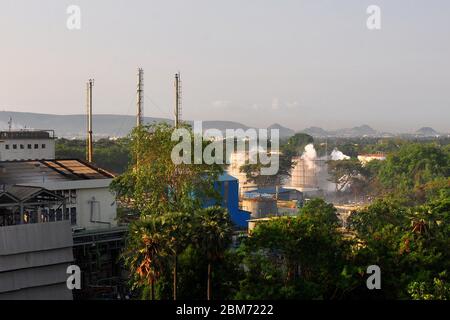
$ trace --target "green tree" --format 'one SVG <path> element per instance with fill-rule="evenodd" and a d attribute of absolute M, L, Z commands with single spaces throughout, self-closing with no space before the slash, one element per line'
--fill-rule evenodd
<path fill-rule="evenodd" d="M 423 203 L 427 200 L 423 189 L 424 185 L 437 179 L 450 177 L 450 155 L 441 147 L 434 144 L 405 144 L 398 151 L 388 156 L 379 173 L 379 180 L 386 189 L 400 197 L 410 200 L 411 204 Z"/>
<path fill-rule="evenodd" d="M 163 224 L 160 217 L 146 217 L 145 219 L 141 219 L 130 224 L 128 236 L 127 236 L 125 249 L 122 255 L 125 266 L 129 268 L 131 280 L 131 289 L 145 289 L 150 287 L 150 297 L 153 301 L 156 298 L 155 293 L 155 285 L 160 276 L 163 269 L 164 262 L 166 255 L 166 246 L 167 240 L 164 233 L 160 232 L 163 228 Z M 144 295 L 142 298 L 146 298 Z"/>
<path fill-rule="evenodd" d="M 191 153 L 190 163 L 175 164 L 171 157 L 172 151 L 180 141 L 171 141 L 174 128 L 165 123 L 136 128 L 131 135 L 132 164 L 126 172 L 113 181 L 112 188 L 117 194 L 122 203 L 132 207 L 141 215 L 160 215 L 170 212 L 193 212 L 202 206 L 202 200 L 208 198 L 215 199 L 219 196 L 214 188 L 214 183 L 223 170 L 219 164 L 194 164 L 194 152 Z M 190 133 L 192 150 L 194 150 L 194 135 L 190 127 L 183 128 Z M 203 145 L 203 151 L 210 142 L 205 141 Z"/>
<path fill-rule="evenodd" d="M 330 181 L 336 185 L 336 191 L 340 192 L 352 184 L 364 179 L 364 175 L 365 171 L 362 165 L 359 160 L 355 159 L 345 159 L 347 160 L 328 161 L 328 169 L 330 176 Z"/>
<path fill-rule="evenodd" d="M 274 218 L 266 222 L 262 222 L 257 225 L 248 239 L 240 249 L 244 258 L 244 263 L 247 268 L 246 279 L 242 282 L 241 289 L 236 298 L 245 299 L 333 299 L 342 296 L 347 285 L 346 259 L 350 249 L 349 243 L 338 229 L 339 225 L 334 207 L 319 199 L 315 199 L 302 208 L 297 217 L 282 217 Z"/>
<path fill-rule="evenodd" d="M 173 257 L 173 299 L 176 300 L 177 298 L 177 289 L 178 283 L 177 279 L 178 271 L 178 258 L 181 253 L 185 250 L 189 243 L 188 242 L 192 234 L 193 225 L 192 227 L 193 219 L 192 214 L 184 213 L 168 213 L 160 217 L 163 221 L 164 226 L 164 231 L 166 235 L 168 241 L 167 246 L 168 250 Z"/>
<path fill-rule="evenodd" d="M 199 210 L 195 217 L 196 219 L 194 236 L 197 247 L 202 250 L 207 258 L 208 265 L 207 268 L 207 299 L 212 300 L 212 267 L 214 262 L 222 259 L 227 249 L 231 245 L 232 227 L 232 223 L 227 210 L 221 207 L 211 207 L 205 209 Z"/>
<path fill-rule="evenodd" d="M 140 219 L 129 227 L 134 228 L 135 224 L 146 223 L 147 219 L 156 219 L 160 230 L 152 229 L 145 234 L 146 238 L 158 237 L 158 252 L 165 257 L 164 262 L 157 265 L 164 269 L 171 268 L 173 280 L 172 284 L 173 298 L 177 298 L 178 276 L 178 256 L 188 245 L 190 236 L 193 231 L 192 222 L 197 211 L 201 209 L 205 199 L 217 198 L 218 194 L 214 188 L 214 183 L 223 169 L 218 165 L 194 164 L 192 156 L 191 163 L 176 164 L 172 159 L 172 152 L 179 141 L 171 141 L 174 128 L 166 124 L 159 124 L 150 126 L 135 128 L 130 137 L 133 160 L 127 171 L 113 181 L 111 188 L 116 192 L 121 203 L 139 214 Z M 145 245 L 141 243 L 145 238 L 137 236 L 130 239 L 125 250 L 126 263 L 130 268 L 132 275 L 131 279 L 136 282 L 135 287 L 143 285 L 139 272 L 149 275 L 151 281 L 146 284 L 151 286 L 153 299 L 155 281 L 159 278 L 161 271 L 155 272 L 156 268 L 148 268 L 141 272 L 143 267 L 138 268 L 131 262 L 143 260 L 141 252 L 133 250 Z M 194 136 L 190 127 L 183 127 L 190 135 L 189 142 L 193 151 Z M 204 142 L 201 147 L 205 148 L 211 142 Z M 156 253 L 151 258 L 158 262 Z M 133 228 L 129 232 L 136 232 Z M 138 272 L 137 277 L 133 274 Z"/>
<path fill-rule="evenodd" d="M 281 145 L 281 149 L 280 147 L 282 153 L 289 157 L 300 156 L 303 154 L 305 146 L 309 144 L 314 142 L 314 141 L 313 137 L 307 134 L 303 133 L 298 133 L 288 139 L 286 143 Z"/>

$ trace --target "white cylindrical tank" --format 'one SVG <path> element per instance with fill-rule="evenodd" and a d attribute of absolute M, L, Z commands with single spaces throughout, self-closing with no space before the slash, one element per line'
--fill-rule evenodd
<path fill-rule="evenodd" d="M 251 196 L 247 196 L 242 199 L 242 209 L 250 212 L 252 219 L 264 218 L 270 216 L 276 216 L 278 213 L 277 203 L 276 198 L 272 196 L 256 195 Z"/>

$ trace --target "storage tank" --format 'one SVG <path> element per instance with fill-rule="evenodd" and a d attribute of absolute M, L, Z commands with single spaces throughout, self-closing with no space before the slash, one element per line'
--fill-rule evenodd
<path fill-rule="evenodd" d="M 315 166 L 313 161 L 309 161 L 305 160 L 300 157 L 296 157 L 292 160 L 295 162 L 295 165 L 291 172 L 291 187 L 310 189 L 318 188 L 318 183 L 317 183 Z"/>
<path fill-rule="evenodd" d="M 291 170 L 291 178 L 290 187 L 297 188 L 301 190 L 308 189 L 318 189 L 322 188 L 327 184 L 328 178 L 328 172 L 326 160 L 319 159 L 313 160 L 306 160 L 301 157 L 296 157 L 292 159 L 295 163 L 295 167 Z"/>
<path fill-rule="evenodd" d="M 256 188 L 256 184 L 249 182 L 247 178 L 246 173 L 240 171 L 240 167 L 244 165 L 249 160 L 249 156 L 248 152 L 233 152 L 230 156 L 230 164 L 226 170 L 228 174 L 238 179 L 239 183 L 239 193 L 242 194 L 245 192 Z"/>
<path fill-rule="evenodd" d="M 242 209 L 251 213 L 251 218 L 253 219 L 264 218 L 270 216 L 274 216 L 278 215 L 277 201 L 274 196 L 270 195 L 254 193 L 247 193 L 242 199 Z"/>

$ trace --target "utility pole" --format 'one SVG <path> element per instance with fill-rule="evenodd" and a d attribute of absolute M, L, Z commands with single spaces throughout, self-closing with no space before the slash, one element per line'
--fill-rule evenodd
<path fill-rule="evenodd" d="M 181 84 L 180 73 L 176 73 L 175 76 L 175 127 L 178 128 L 180 123 L 181 123 Z"/>
<path fill-rule="evenodd" d="M 92 119 L 92 91 L 94 83 L 94 79 L 89 79 L 88 83 L 87 84 L 87 149 L 86 160 L 90 163 L 94 162 L 93 161 L 93 140 Z"/>
<path fill-rule="evenodd" d="M 144 70 L 141 68 L 138 69 L 137 90 L 137 121 L 136 126 L 139 127 L 143 124 L 144 102 Z"/>

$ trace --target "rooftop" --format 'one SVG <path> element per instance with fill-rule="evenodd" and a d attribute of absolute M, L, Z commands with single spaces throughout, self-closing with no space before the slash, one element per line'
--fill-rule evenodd
<path fill-rule="evenodd" d="M 63 159 L 61 160 L 43 160 L 21 161 L 0 161 L 0 184 L 7 185 L 40 183 L 44 181 L 47 182 L 56 182 L 99 179 L 113 179 L 114 175 L 81 160 L 71 159 Z"/>
<path fill-rule="evenodd" d="M 3 139 L 54 139 L 54 131 L 52 130 L 41 130 L 25 129 L 23 130 L 1 131 L 0 132 L 0 140 Z"/>
<path fill-rule="evenodd" d="M 47 190 L 42 188 L 37 187 L 21 186 L 4 186 L 0 191 L 0 205 L 6 203 L 17 202 L 22 202 L 27 201 L 34 198 L 36 200 L 34 201 L 43 200 L 62 201 L 63 199 Z"/>

